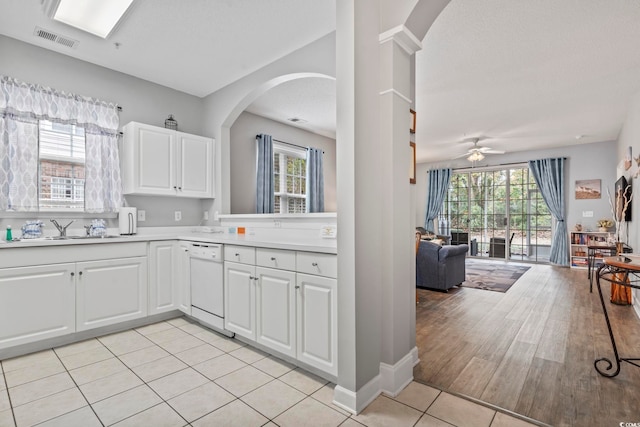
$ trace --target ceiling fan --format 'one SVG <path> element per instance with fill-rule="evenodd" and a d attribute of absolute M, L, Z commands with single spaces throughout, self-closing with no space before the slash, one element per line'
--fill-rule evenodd
<path fill-rule="evenodd" d="M 481 140 L 486 138 L 475 137 L 463 140 L 462 143 L 466 143 L 470 142 L 474 145 L 464 154 L 454 157 L 454 159 L 465 157 L 467 157 L 467 160 L 473 163 L 484 159 L 485 154 L 504 154 L 506 151 L 490 149 L 490 147 L 480 146 L 478 144 Z"/>

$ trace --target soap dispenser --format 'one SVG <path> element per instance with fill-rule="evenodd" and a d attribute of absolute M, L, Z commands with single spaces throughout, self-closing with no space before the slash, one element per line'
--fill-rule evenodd
<path fill-rule="evenodd" d="M 7 242 L 11 242 L 13 240 L 12 235 L 12 230 L 11 225 L 7 225 L 6 228 L 6 235 L 5 239 Z"/>

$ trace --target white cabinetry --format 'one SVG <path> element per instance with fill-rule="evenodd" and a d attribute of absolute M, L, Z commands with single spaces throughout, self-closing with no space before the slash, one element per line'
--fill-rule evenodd
<path fill-rule="evenodd" d="M 225 329 L 247 338 L 254 340 L 256 339 L 255 302 L 255 266 L 231 262 L 224 262 L 224 297 Z M 225 246 L 225 259 L 226 253 L 227 246 Z"/>
<path fill-rule="evenodd" d="M 292 357 L 296 357 L 296 348 L 295 344 L 296 334 L 296 277 L 295 272 L 261 267 L 256 267 L 257 284 L 256 289 L 256 341 L 261 344 Z"/>
<path fill-rule="evenodd" d="M 76 330 L 80 331 L 102 326 L 114 324 L 147 316 L 147 257 L 137 257 L 133 258 L 115 259 L 100 261 L 93 261 L 77 263 L 76 272 L 77 277 L 76 292 Z"/>
<path fill-rule="evenodd" d="M 147 244 L 142 242 L 120 244 L 70 245 L 62 247 L 49 247 L 6 249 L 0 261 L 0 349 L 16 346 L 147 316 Z M 36 260 L 42 264 L 33 265 Z"/>
<path fill-rule="evenodd" d="M 124 194 L 161 195 L 200 198 L 213 198 L 213 165 L 214 139 L 208 138 L 135 122 L 131 122 L 123 127 L 124 136 L 122 156 Z"/>
<path fill-rule="evenodd" d="M 225 256 L 225 264 L 225 328 L 269 348 L 333 375 L 337 375 L 337 285 L 336 278 L 337 262 L 335 255 L 225 245 Z"/>
<path fill-rule="evenodd" d="M 179 253 L 177 258 L 178 268 L 178 276 L 179 278 L 177 283 L 178 299 L 178 308 L 187 315 L 191 315 L 191 300 L 190 277 L 190 269 L 189 246 L 187 242 L 179 242 Z"/>
<path fill-rule="evenodd" d="M 179 247 L 177 241 L 153 241 L 149 243 L 149 315 L 161 313 L 173 310 L 178 307 L 179 297 L 179 282 L 180 284 L 179 270 L 180 266 L 177 260 L 179 251 Z"/>
<path fill-rule="evenodd" d="M 298 359 L 310 365 L 331 373 L 337 373 L 337 279 L 305 274 L 297 274 L 298 297 L 297 302 L 297 354 Z"/>
<path fill-rule="evenodd" d="M 75 332 L 75 263 L 70 263 L 61 264 L 26 267 L 0 269 L 0 349 L 67 334 Z"/>

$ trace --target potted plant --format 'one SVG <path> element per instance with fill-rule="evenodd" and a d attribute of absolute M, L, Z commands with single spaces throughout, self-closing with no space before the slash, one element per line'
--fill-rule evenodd
<path fill-rule="evenodd" d="M 609 219 L 600 219 L 597 221 L 597 225 L 600 232 L 607 232 L 609 228 L 613 226 L 613 221 Z"/>

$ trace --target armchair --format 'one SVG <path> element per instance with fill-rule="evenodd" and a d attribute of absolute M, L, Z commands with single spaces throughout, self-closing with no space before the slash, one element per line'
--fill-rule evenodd
<path fill-rule="evenodd" d="M 461 284 L 465 279 L 466 274 L 465 265 L 466 254 L 470 248 L 467 244 L 453 245 L 446 245 L 442 246 L 428 241 L 420 241 L 416 257 L 416 286 L 422 288 L 444 291 Z"/>

